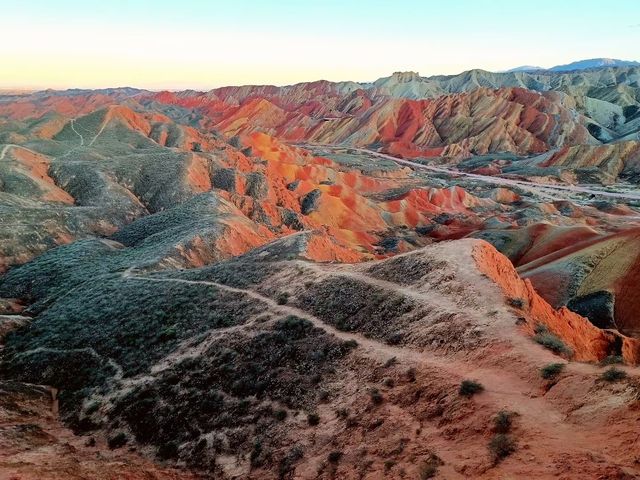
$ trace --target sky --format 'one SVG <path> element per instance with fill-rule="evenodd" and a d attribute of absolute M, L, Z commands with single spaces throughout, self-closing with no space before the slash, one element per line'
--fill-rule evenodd
<path fill-rule="evenodd" d="M 0 31 L 0 88 L 93 88 L 125 86 L 153 89 L 209 89 L 226 85 L 263 84 L 282 85 L 321 79 L 371 81 L 398 71 L 418 71 L 421 75 L 452 74 L 475 68 L 497 71 L 521 65 L 551 66 L 582 59 L 600 57 L 640 60 L 640 1 L 538 0 L 530 2 L 493 0 L 318 0 L 314 1 L 274 0 L 127 0 L 0 0 L 2 24 Z"/>

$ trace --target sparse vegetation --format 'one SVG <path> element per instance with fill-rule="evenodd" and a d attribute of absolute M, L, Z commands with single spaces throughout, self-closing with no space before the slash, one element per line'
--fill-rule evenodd
<path fill-rule="evenodd" d="M 611 367 L 601 374 L 601 379 L 608 382 L 615 382 L 626 378 L 628 373 L 615 367 Z"/>
<path fill-rule="evenodd" d="M 330 452 L 327 458 L 330 463 L 338 463 L 344 454 L 340 451 L 333 451 L 331 452 Z"/>
<path fill-rule="evenodd" d="M 316 413 L 309 413 L 307 416 L 307 421 L 310 426 L 317 426 L 320 422 L 320 416 Z"/>
<path fill-rule="evenodd" d="M 423 460 L 419 465 L 418 470 L 418 478 L 421 480 L 426 480 L 434 477 L 437 473 L 439 466 L 443 464 L 442 460 L 435 454 L 431 454 Z"/>
<path fill-rule="evenodd" d="M 525 306 L 525 302 L 524 299 L 520 298 L 509 298 L 508 301 L 509 305 L 515 308 L 521 309 Z"/>
<path fill-rule="evenodd" d="M 622 356 L 616 355 L 610 355 L 601 360 L 600 365 L 605 366 L 618 364 L 622 364 L 624 361 Z"/>
<path fill-rule="evenodd" d="M 498 433 L 492 437 L 488 447 L 490 454 L 494 462 L 497 463 L 511 454 L 516 450 L 516 443 L 510 435 L 502 433 Z"/>
<path fill-rule="evenodd" d="M 401 256 L 393 257 L 383 262 L 373 264 L 368 270 L 369 274 L 380 279 L 404 285 L 409 285 L 418 281 L 430 273 L 444 267 L 447 262 L 433 258 L 428 258 L 413 255 L 411 256 Z"/>
<path fill-rule="evenodd" d="M 115 449 L 123 447 L 128 441 L 126 434 L 123 432 L 119 432 L 108 438 L 107 442 L 109 449 Z"/>
<path fill-rule="evenodd" d="M 339 418 L 344 419 L 348 418 L 349 414 L 349 410 L 345 408 L 340 408 L 336 410 L 336 416 Z"/>
<path fill-rule="evenodd" d="M 494 418 L 494 426 L 493 430 L 497 433 L 508 433 L 511 429 L 513 423 L 513 419 L 516 413 L 504 410 L 503 410 L 498 412 Z"/>
<path fill-rule="evenodd" d="M 430 463 L 424 463 L 419 466 L 418 474 L 420 480 L 426 480 L 432 478 L 436 475 L 438 467 L 434 464 Z"/>
<path fill-rule="evenodd" d="M 370 397 L 372 402 L 374 405 L 378 405 L 382 404 L 384 400 L 382 395 L 379 390 L 374 388 L 375 389 L 371 389 L 370 393 Z"/>
<path fill-rule="evenodd" d="M 287 417 L 288 415 L 286 410 L 282 409 L 278 409 L 274 411 L 274 417 L 279 421 L 284 421 Z"/>
<path fill-rule="evenodd" d="M 287 476 L 293 469 L 296 462 L 303 458 L 304 454 L 302 447 L 296 445 L 280 460 L 278 468 L 279 480 L 284 480 Z"/>
<path fill-rule="evenodd" d="M 551 363 L 546 365 L 540 369 L 540 374 L 543 379 L 551 380 L 556 378 L 563 370 L 565 368 L 565 364 L 559 363 Z"/>
<path fill-rule="evenodd" d="M 326 322 L 343 331 L 349 331 L 360 332 L 372 337 L 381 339 L 387 342 L 394 341 L 399 341 L 397 324 L 400 318 L 409 313 L 415 308 L 415 303 L 410 299 L 398 294 L 376 287 L 355 279 L 339 277 L 319 281 L 296 297 L 295 301 L 297 306 L 306 309 Z"/>
<path fill-rule="evenodd" d="M 337 360 L 347 354 L 353 347 L 325 333 L 304 319 L 290 316 L 262 327 L 251 335 L 238 334 L 226 337 L 210 345 L 197 357 L 187 357 L 157 375 L 154 381 L 139 385 L 114 399 L 113 407 L 108 412 L 105 427 L 113 431 L 129 430 L 138 443 L 155 447 L 159 458 L 177 460 L 199 468 L 208 468 L 214 459 L 205 452 L 216 450 L 223 453 L 244 452 L 254 465 L 275 462 L 269 459 L 277 449 L 270 437 L 272 429 L 287 418 L 287 409 L 313 411 L 321 395 L 324 378 L 332 373 Z M 37 350 L 31 355 L 17 355 L 4 365 L 32 380 L 61 387 L 61 408 L 78 432 L 93 428 L 87 412 L 97 408 L 85 400 L 97 389 L 104 389 L 108 384 L 107 380 L 117 373 L 108 361 L 88 349 L 61 351 Z M 201 438 L 201 431 L 228 432 L 214 440 L 210 450 Z M 124 434 L 113 438 L 108 444 L 117 449 L 128 437 Z M 317 413 L 309 413 L 309 425 L 319 424 L 320 418 Z M 133 350 L 139 348 L 135 342 L 125 348 Z M 76 412 L 82 412 L 81 420 L 74 420 Z M 262 435 L 255 436 L 257 424 Z M 78 324 L 75 331 L 82 331 L 82 325 Z"/>
<path fill-rule="evenodd" d="M 546 326 L 540 324 L 535 327 L 535 334 L 533 338 L 536 342 L 555 353 L 570 357 L 573 353 L 558 336 L 550 332 Z"/>
<path fill-rule="evenodd" d="M 463 380 L 460 385 L 459 390 L 459 394 L 466 397 L 470 397 L 478 393 L 483 392 L 484 388 L 479 382 L 472 380 Z"/>
<path fill-rule="evenodd" d="M 289 299 L 289 294 L 286 292 L 281 292 L 277 297 L 277 304 L 280 305 L 286 305 Z"/>

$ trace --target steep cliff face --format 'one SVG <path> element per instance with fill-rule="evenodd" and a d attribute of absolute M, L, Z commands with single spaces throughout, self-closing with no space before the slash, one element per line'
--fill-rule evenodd
<path fill-rule="evenodd" d="M 499 285 L 513 304 L 523 315 L 523 327 L 531 335 L 540 332 L 541 325 L 557 336 L 570 348 L 570 357 L 580 361 L 599 361 L 609 356 L 621 355 L 628 363 L 637 364 L 640 360 L 640 340 L 628 337 L 619 333 L 606 331 L 596 327 L 588 319 L 577 314 L 564 307 L 555 309 L 548 304 L 534 288 L 531 281 L 520 277 L 510 261 L 488 244 L 483 244 L 476 247 L 473 254 L 479 269 Z M 554 285 L 559 289 L 563 280 L 559 279 Z"/>
<path fill-rule="evenodd" d="M 521 263 L 518 270 L 523 277 L 530 279 L 534 286 L 557 305 L 567 305 L 572 299 L 575 306 L 588 296 L 601 292 L 608 292 L 611 296 L 611 326 L 629 335 L 636 336 L 639 328 L 637 319 L 638 295 L 634 286 L 640 260 L 640 232 L 636 229 L 630 229 L 615 234 L 593 237 L 587 240 L 573 244 L 527 263 Z"/>

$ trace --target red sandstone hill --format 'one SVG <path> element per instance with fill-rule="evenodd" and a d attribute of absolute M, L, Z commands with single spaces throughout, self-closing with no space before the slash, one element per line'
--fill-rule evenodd
<path fill-rule="evenodd" d="M 263 90 L 257 89 L 238 103 L 235 97 L 216 96 L 211 100 L 203 98 L 208 94 L 196 94 L 183 97 L 162 93 L 152 98 L 158 101 L 197 108 L 209 114 L 213 108 L 217 112 L 212 125 L 231 136 L 259 131 L 265 132 L 286 140 L 361 146 L 376 144 L 384 145 L 388 151 L 408 155 L 447 155 L 464 156 L 499 151 L 508 151 L 521 154 L 539 153 L 560 145 L 588 144 L 597 142 L 585 128 L 586 119 L 575 118 L 564 104 L 566 98 L 552 91 L 542 94 L 515 88 L 498 90 L 483 89 L 426 100 L 416 100 L 389 98 L 371 98 L 365 91 L 357 91 L 344 101 L 336 94 L 327 102 L 316 104 L 313 97 L 302 96 L 285 103 L 267 95 L 261 96 Z M 224 111 L 220 106 L 220 102 L 227 103 Z"/>

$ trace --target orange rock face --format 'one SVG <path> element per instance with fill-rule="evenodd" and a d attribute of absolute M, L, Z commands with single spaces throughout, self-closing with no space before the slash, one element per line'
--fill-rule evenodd
<path fill-rule="evenodd" d="M 530 279 L 537 289 L 558 303 L 566 302 L 570 296 L 581 296 L 602 291 L 612 292 L 615 299 L 615 317 L 617 326 L 621 331 L 635 336 L 640 328 L 636 313 L 640 307 L 640 296 L 637 289 L 638 269 L 640 262 L 640 230 L 636 228 L 609 235 L 598 235 L 593 232 L 585 232 L 586 238 L 576 237 L 563 248 L 550 248 L 548 255 L 526 256 L 520 261 L 518 270 L 522 276 Z M 581 273 L 572 275 L 578 269 Z"/>
<path fill-rule="evenodd" d="M 501 287 L 507 296 L 513 299 L 521 300 L 523 317 L 525 321 L 524 328 L 529 334 L 533 334 L 537 325 L 544 325 L 553 333 L 562 339 L 572 350 L 574 359 L 582 361 L 598 361 L 610 355 L 622 355 L 626 361 L 632 364 L 638 364 L 640 360 L 640 343 L 636 338 L 621 337 L 621 347 L 617 345 L 619 337 L 613 333 L 599 329 L 590 323 L 589 320 L 565 308 L 554 309 L 539 295 L 533 287 L 531 281 L 521 279 L 508 259 L 487 245 L 475 249 L 474 256 L 479 269 Z"/>

